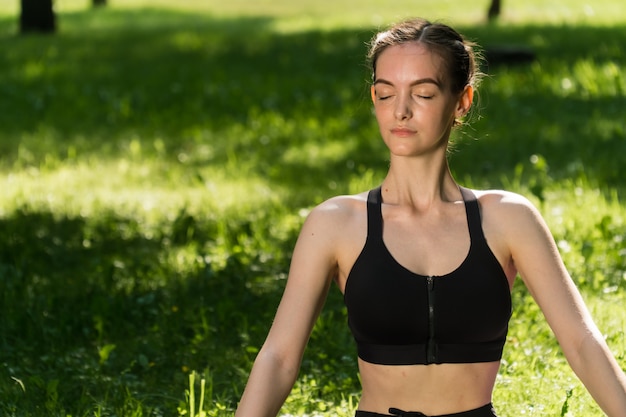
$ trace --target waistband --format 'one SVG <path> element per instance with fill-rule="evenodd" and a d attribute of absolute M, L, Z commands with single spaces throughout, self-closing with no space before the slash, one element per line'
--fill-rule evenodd
<path fill-rule="evenodd" d="M 363 360 L 370 363 L 389 365 L 400 365 L 427 364 L 431 363 L 428 359 L 426 344 L 403 345 L 381 345 L 361 343 L 357 342 L 358 356 Z M 473 363 L 497 361 L 501 360 L 506 338 L 490 342 L 477 344 L 444 344 L 436 343 L 436 360 L 432 363 Z"/>
<path fill-rule="evenodd" d="M 374 412 L 359 410 L 356 411 L 355 417 L 462 417 L 497 417 L 493 405 L 490 403 L 481 407 L 466 411 L 456 413 L 434 416 L 428 416 L 418 411 L 405 411 L 395 408 L 389 408 L 389 414 L 382 414 Z"/>

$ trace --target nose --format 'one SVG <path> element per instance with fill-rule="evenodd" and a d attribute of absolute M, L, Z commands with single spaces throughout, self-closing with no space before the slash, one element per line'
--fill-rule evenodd
<path fill-rule="evenodd" d="M 412 118 L 412 110 L 409 102 L 407 97 L 400 95 L 396 101 L 395 112 L 394 111 L 395 117 L 399 120 L 406 120 Z"/>

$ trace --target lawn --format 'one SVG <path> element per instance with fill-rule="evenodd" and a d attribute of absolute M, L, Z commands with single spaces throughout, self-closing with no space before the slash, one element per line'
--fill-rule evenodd
<path fill-rule="evenodd" d="M 509 46 L 532 49 L 536 59 L 525 63 L 490 62 L 471 125 L 456 135 L 451 162 L 456 179 L 468 186 L 505 188 L 528 195 L 545 215 L 569 269 L 622 368 L 626 368 L 626 212 L 623 168 L 626 164 L 626 56 L 626 5 L 612 1 L 506 2 L 499 22 L 485 23 L 486 2 L 398 1 L 389 6 L 382 0 L 287 1 L 120 0 L 95 11 L 88 1 L 56 0 L 58 34 L 17 36 L 18 1 L 0 3 L 0 252 L 0 414 L 4 416 L 174 416 L 198 414 L 201 403 L 205 416 L 232 416 L 253 361 L 269 327 L 285 281 L 291 250 L 305 216 L 312 207 L 335 194 L 360 192 L 380 183 L 389 162 L 368 102 L 365 44 L 379 26 L 412 14 L 449 22 L 490 51 Z M 501 416 L 598 416 L 602 414 L 568 367 L 538 309 L 521 284 L 514 289 L 515 311 L 494 398 Z M 352 416 L 359 393 L 355 348 L 348 330 L 341 294 L 333 288 L 307 349 L 299 379 L 282 411 L 284 415 Z"/>

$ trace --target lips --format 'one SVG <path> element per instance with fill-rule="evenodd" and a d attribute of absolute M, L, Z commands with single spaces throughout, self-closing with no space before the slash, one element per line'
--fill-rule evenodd
<path fill-rule="evenodd" d="M 407 137 L 412 136 L 417 132 L 415 131 L 407 128 L 399 127 L 397 128 L 393 128 L 391 131 L 392 134 L 399 137 Z"/>

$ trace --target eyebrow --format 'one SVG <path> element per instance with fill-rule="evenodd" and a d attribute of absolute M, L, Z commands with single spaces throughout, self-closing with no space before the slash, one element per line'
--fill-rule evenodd
<path fill-rule="evenodd" d="M 411 82 L 410 86 L 412 87 L 417 85 L 429 83 L 430 84 L 435 84 L 440 90 L 442 86 L 440 82 L 434 79 L 430 78 L 422 78 L 424 79 L 419 79 L 412 82 Z M 373 85 L 382 84 L 388 85 L 390 86 L 394 86 L 394 84 L 390 81 L 383 79 L 376 79 L 373 83 Z"/>

